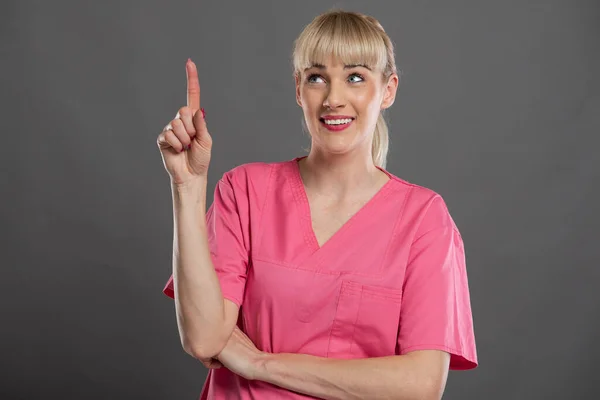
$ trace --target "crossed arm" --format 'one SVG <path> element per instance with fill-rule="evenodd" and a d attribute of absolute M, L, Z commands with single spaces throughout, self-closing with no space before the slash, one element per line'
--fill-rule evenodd
<path fill-rule="evenodd" d="M 448 353 L 436 350 L 419 350 L 405 355 L 359 359 L 331 359 L 299 354 L 264 354 L 255 378 L 290 390 L 324 399 L 358 399 L 437 400 L 441 399 L 446 383 L 450 357 Z"/>

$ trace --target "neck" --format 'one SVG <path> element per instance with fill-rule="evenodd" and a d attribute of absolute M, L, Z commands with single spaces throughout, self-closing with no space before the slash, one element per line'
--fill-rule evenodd
<path fill-rule="evenodd" d="M 369 189 L 381 182 L 382 179 L 390 179 L 387 175 L 376 167 L 373 161 L 370 152 L 363 157 L 358 157 L 354 154 L 333 155 L 329 154 L 325 155 L 319 152 L 311 151 L 307 157 L 299 160 L 299 166 L 303 181 L 306 187 L 317 192 L 340 198 L 345 197 L 351 193 L 358 192 Z"/>

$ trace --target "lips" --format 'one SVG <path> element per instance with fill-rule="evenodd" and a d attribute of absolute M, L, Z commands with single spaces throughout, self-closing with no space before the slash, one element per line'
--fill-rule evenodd
<path fill-rule="evenodd" d="M 345 129 L 351 125 L 354 120 L 354 117 L 341 115 L 328 115 L 320 118 L 321 124 L 326 128 L 331 131 L 340 131 Z M 338 123 L 330 123 L 332 122 L 327 123 L 326 121 L 338 121 Z"/>

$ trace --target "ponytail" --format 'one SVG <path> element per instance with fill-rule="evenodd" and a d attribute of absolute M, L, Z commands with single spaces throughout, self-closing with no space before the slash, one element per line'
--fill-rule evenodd
<path fill-rule="evenodd" d="M 380 113 L 378 118 L 373 136 L 372 149 L 372 154 L 373 160 L 375 165 L 381 168 L 385 169 L 387 160 L 387 156 L 389 145 L 389 141 L 388 128 L 382 113 Z"/>

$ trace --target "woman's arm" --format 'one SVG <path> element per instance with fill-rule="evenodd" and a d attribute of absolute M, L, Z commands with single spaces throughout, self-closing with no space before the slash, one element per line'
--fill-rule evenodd
<path fill-rule="evenodd" d="M 256 379 L 297 392 L 324 399 L 355 399 L 359 400 L 368 398 L 406 400 L 437 400 L 441 399 L 446 383 L 450 357 L 448 353 L 436 350 L 421 350 L 398 356 L 346 360 L 324 358 L 299 354 L 265 354 L 259 365 Z"/>
<path fill-rule="evenodd" d="M 206 221 L 206 198 L 207 182 L 205 177 L 183 186 L 172 185 L 174 229 L 173 254 L 173 280 L 177 321 L 183 349 L 195 358 L 208 359 L 219 353 L 226 344 L 238 317 L 239 308 L 233 302 L 224 302 L 219 281 L 212 262 L 209 248 Z"/>

